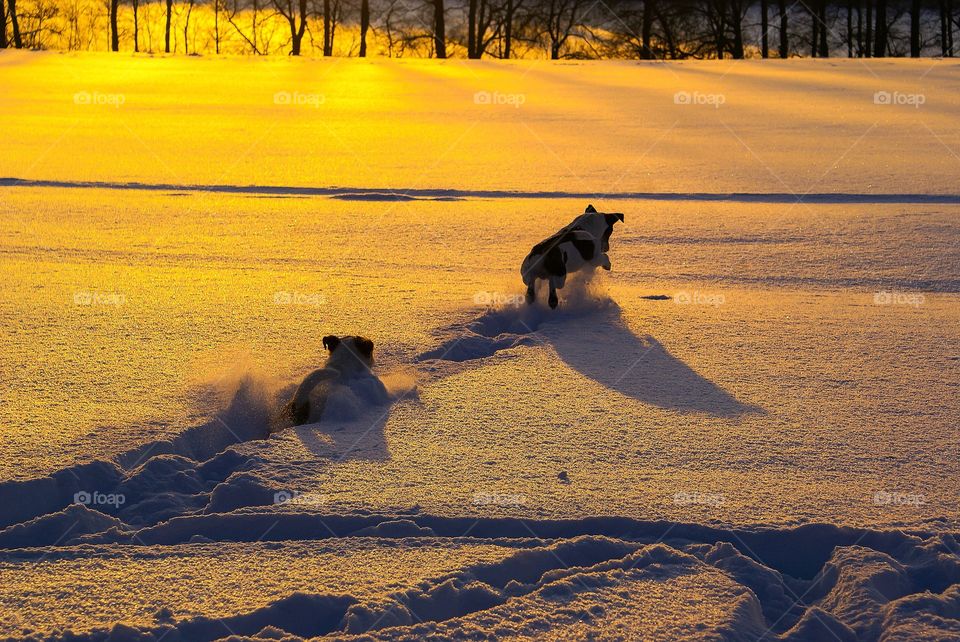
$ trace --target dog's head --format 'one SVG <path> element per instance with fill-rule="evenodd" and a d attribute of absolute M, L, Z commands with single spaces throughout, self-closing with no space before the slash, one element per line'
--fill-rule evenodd
<path fill-rule="evenodd" d="M 349 364 L 351 360 L 361 363 L 368 368 L 372 367 L 373 363 L 373 353 L 374 345 L 373 341 L 365 337 L 359 336 L 348 336 L 338 337 L 334 335 L 326 335 L 322 341 L 324 348 L 328 350 L 331 359 L 336 357 L 352 355 L 356 359 L 345 360 L 345 364 Z"/>
<path fill-rule="evenodd" d="M 587 206 L 583 215 L 589 222 L 591 227 L 599 227 L 601 231 L 602 246 L 601 251 L 605 252 L 609 251 L 609 239 L 612 234 L 614 224 L 619 221 L 624 222 L 624 213 L 608 213 L 598 212 L 592 204 Z"/>

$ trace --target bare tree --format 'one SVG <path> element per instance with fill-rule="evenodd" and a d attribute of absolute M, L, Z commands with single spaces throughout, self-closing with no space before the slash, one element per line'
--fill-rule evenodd
<path fill-rule="evenodd" d="M 750 0 L 729 0 L 728 4 L 729 8 L 729 22 L 731 33 L 731 44 L 730 48 L 733 59 L 743 59 L 745 54 L 744 49 L 743 23 L 746 12 L 749 8 L 749 4 Z"/>
<path fill-rule="evenodd" d="M 947 44 L 949 45 L 947 48 L 947 55 L 951 57 L 955 56 L 956 52 L 953 47 L 953 0 L 947 0 L 947 4 L 946 8 L 947 14 Z"/>
<path fill-rule="evenodd" d="M 699 10 L 706 28 L 706 39 L 711 42 L 717 59 L 723 59 L 725 54 L 727 41 L 727 0 L 704 0 L 699 6 Z"/>
<path fill-rule="evenodd" d="M 885 57 L 886 55 L 888 29 L 887 18 L 887 0 L 876 0 L 876 21 L 874 51 L 873 54 L 876 57 Z"/>
<path fill-rule="evenodd" d="M 214 24 L 214 39 L 215 53 L 220 55 L 221 37 L 219 22 L 221 8 L 220 4 L 220 0 L 213 0 Z"/>
<path fill-rule="evenodd" d="M 769 30 L 768 15 L 768 0 L 761 0 L 760 4 L 761 18 L 761 57 L 765 59 L 769 57 L 769 49 L 768 34 Z"/>
<path fill-rule="evenodd" d="M 8 0 L 8 12 L 10 17 L 14 47 L 18 48 L 18 49 L 23 47 L 23 43 L 20 30 L 16 5 L 16 0 Z"/>
<path fill-rule="evenodd" d="M 184 45 L 184 53 L 189 54 L 189 42 L 188 35 L 190 18 L 193 10 L 194 4 L 194 0 L 188 0 L 187 12 L 185 17 L 183 29 Z"/>
<path fill-rule="evenodd" d="M 291 38 L 290 43 L 290 55 L 299 56 L 301 52 L 301 46 L 304 34 L 306 30 L 307 12 L 307 0 L 273 0 L 273 4 L 279 13 L 287 22 L 289 26 Z"/>
<path fill-rule="evenodd" d="M 513 38 L 515 22 L 517 14 L 522 7 L 523 0 L 505 0 L 504 8 L 501 14 L 503 40 L 501 57 L 507 59 L 511 57 L 513 49 Z"/>
<path fill-rule="evenodd" d="M 788 8 L 785 0 L 779 0 L 779 14 L 780 18 L 779 33 L 779 57 L 784 59 L 789 57 L 789 49 Z"/>
<path fill-rule="evenodd" d="M 134 27 L 133 38 L 134 52 L 139 52 L 139 0 L 132 0 L 133 19 Z"/>
<path fill-rule="evenodd" d="M 499 38 L 502 23 L 498 16 L 502 15 L 503 7 L 494 4 L 489 0 L 468 0 L 468 58 L 477 59 L 481 58 L 493 42 Z"/>
<path fill-rule="evenodd" d="M 828 32 L 827 15 L 826 10 L 827 4 L 827 0 L 816 0 L 817 5 L 817 14 L 815 20 L 819 25 L 818 53 L 820 57 L 824 58 L 829 57 L 828 41 L 827 40 Z"/>
<path fill-rule="evenodd" d="M 551 59 L 555 60 L 559 59 L 564 47 L 571 36 L 581 17 L 581 13 L 584 7 L 581 0 L 545 0 L 540 7 L 543 24 L 543 31 L 547 37 L 549 54 Z"/>
<path fill-rule="evenodd" d="M 436 58 L 443 59 L 447 58 L 446 45 L 446 37 L 444 9 L 444 0 L 433 0 L 434 12 L 434 29 L 433 33 Z"/>
<path fill-rule="evenodd" d="M 940 0 L 939 5 L 939 12 L 941 54 L 942 57 L 954 57 L 953 40 L 953 29 L 952 0 Z"/>
<path fill-rule="evenodd" d="M 239 36 L 250 46 L 252 53 L 259 55 L 261 51 L 258 45 L 258 26 L 259 7 L 258 0 L 252 0 L 251 9 L 251 33 L 249 37 L 235 20 L 242 10 L 241 0 L 233 0 L 232 5 L 228 7 L 228 12 L 226 16 L 228 22 L 234 29 Z"/>
<path fill-rule="evenodd" d="M 367 51 L 367 35 L 370 25 L 370 11 L 369 0 L 361 0 L 360 17 L 360 42 L 359 57 L 366 57 Z"/>
<path fill-rule="evenodd" d="M 119 34 L 118 30 L 117 19 L 119 0 L 110 0 L 109 7 L 110 27 L 111 51 L 115 52 L 119 51 Z"/>
<path fill-rule="evenodd" d="M 920 56 L 921 46 L 920 23 L 921 15 L 921 4 L 920 0 L 911 0 L 910 17 L 910 56 L 916 58 Z"/>
<path fill-rule="evenodd" d="M 171 53 L 170 44 L 171 23 L 172 13 L 172 8 L 173 0 L 166 0 L 165 36 L 165 53 Z"/>
<path fill-rule="evenodd" d="M 326 57 L 332 56 L 332 40 L 331 17 L 331 4 L 330 0 L 323 0 L 323 55 Z"/>

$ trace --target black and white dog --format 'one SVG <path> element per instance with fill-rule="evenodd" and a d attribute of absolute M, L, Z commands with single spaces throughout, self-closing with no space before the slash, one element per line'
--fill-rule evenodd
<path fill-rule="evenodd" d="M 606 253 L 609 249 L 609 241 L 615 222 L 625 220 L 622 213 L 599 213 L 592 205 L 588 205 L 584 213 L 554 235 L 535 245 L 523 262 L 521 268 L 521 276 L 527 288 L 526 299 L 531 304 L 536 300 L 535 285 L 538 278 L 549 282 L 549 306 L 554 309 L 558 306 L 557 290 L 564 286 L 567 275 L 588 266 L 611 269 L 611 263 Z"/>
<path fill-rule="evenodd" d="M 325 397 L 329 395 L 331 386 L 339 384 L 349 386 L 354 383 L 360 382 L 366 385 L 372 382 L 377 386 L 376 397 L 388 398 L 386 389 L 377 377 L 372 373 L 374 344 L 370 339 L 359 336 L 348 336 L 340 337 L 329 335 L 323 338 L 322 342 L 329 355 L 324 367 L 313 371 L 304 378 L 291 399 L 284 407 L 271 430 L 273 432 L 292 425 L 297 426 L 313 421 L 318 421 L 322 413 Z M 322 384 L 327 384 L 327 394 L 318 399 L 313 394 L 315 389 Z"/>

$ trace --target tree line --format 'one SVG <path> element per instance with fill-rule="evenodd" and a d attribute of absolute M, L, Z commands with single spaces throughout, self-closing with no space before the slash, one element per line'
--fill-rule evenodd
<path fill-rule="evenodd" d="M 416 56 L 424 57 L 509 58 L 536 57 L 594 59 L 607 58 L 656 59 L 832 57 L 954 56 L 954 33 L 960 26 L 960 17 L 949 0 L 601 0 L 0 0 L 0 47 L 68 49 L 140 50 L 186 53 L 218 53 Z"/>

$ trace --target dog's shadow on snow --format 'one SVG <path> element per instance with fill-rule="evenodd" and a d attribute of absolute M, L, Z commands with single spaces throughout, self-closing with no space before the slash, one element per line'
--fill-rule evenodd
<path fill-rule="evenodd" d="M 683 413 L 703 413 L 718 417 L 734 418 L 747 414 L 764 414 L 762 408 L 741 402 L 723 388 L 701 375 L 673 354 L 652 335 L 635 335 L 626 323 L 617 304 L 610 300 L 594 314 L 567 319 L 560 323 L 545 323 L 538 332 L 552 345 L 562 360 L 575 370 L 608 388 L 647 404 Z"/>
<path fill-rule="evenodd" d="M 420 355 L 417 360 L 440 360 L 462 362 L 489 357 L 502 350 L 521 345 L 533 346 L 544 344 L 552 346 L 561 359 L 576 371 L 621 394 L 653 406 L 683 413 L 702 413 L 718 417 L 735 418 L 748 414 L 766 414 L 762 408 L 741 402 L 720 386 L 704 377 L 674 355 L 652 335 L 639 336 L 633 333 L 622 316 L 620 307 L 609 298 L 582 298 L 557 310 L 550 310 L 540 305 L 490 309 L 473 320 L 456 328 L 452 337 L 438 347 Z"/>
<path fill-rule="evenodd" d="M 317 423 L 303 425 L 292 428 L 297 438 L 308 452 L 317 457 L 337 463 L 349 460 L 386 461 L 391 458 L 385 434 L 385 428 L 390 412 L 390 405 L 375 407 L 352 420 L 323 420 Z"/>

